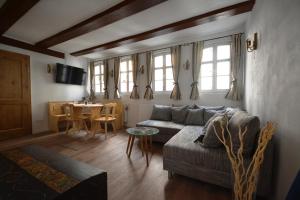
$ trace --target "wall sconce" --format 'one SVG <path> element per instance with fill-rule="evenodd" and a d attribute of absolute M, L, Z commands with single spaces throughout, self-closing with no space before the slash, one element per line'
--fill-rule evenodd
<path fill-rule="evenodd" d="M 52 72 L 52 68 L 51 64 L 48 64 L 47 67 L 47 73 L 51 73 Z"/>
<path fill-rule="evenodd" d="M 189 60 L 185 60 L 187 61 L 183 64 L 183 68 L 186 70 L 189 70 L 190 66 L 190 64 Z"/>
<path fill-rule="evenodd" d="M 138 71 L 142 74 L 144 74 L 144 65 L 142 65 L 140 66 Z"/>
<path fill-rule="evenodd" d="M 109 74 L 112 78 L 114 75 L 114 71 L 112 69 L 109 73 Z"/>
<path fill-rule="evenodd" d="M 246 42 L 246 47 L 248 52 L 251 52 L 257 49 L 257 42 L 258 38 L 257 33 L 254 33 L 253 39 L 247 39 Z"/>

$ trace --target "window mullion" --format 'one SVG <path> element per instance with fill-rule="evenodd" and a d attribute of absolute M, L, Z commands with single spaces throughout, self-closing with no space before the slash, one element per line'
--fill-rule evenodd
<path fill-rule="evenodd" d="M 217 45 L 214 45 L 213 48 L 213 78 L 212 76 L 213 82 L 213 90 L 216 90 L 217 88 Z"/>

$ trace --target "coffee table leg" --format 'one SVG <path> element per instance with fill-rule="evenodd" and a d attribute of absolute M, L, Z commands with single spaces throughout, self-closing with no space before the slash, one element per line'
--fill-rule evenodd
<path fill-rule="evenodd" d="M 148 137 L 150 137 L 150 145 L 151 153 L 153 153 L 152 146 L 152 135 Z"/>
<path fill-rule="evenodd" d="M 141 136 L 140 138 L 140 142 L 141 146 L 142 156 L 144 156 L 144 140 L 145 140 L 144 136 Z"/>
<path fill-rule="evenodd" d="M 148 143 L 147 139 L 148 141 L 148 136 L 145 136 L 145 152 L 146 156 L 147 168 L 149 166 L 148 155 Z"/>
<path fill-rule="evenodd" d="M 130 147 L 128 158 L 129 156 L 129 159 L 132 151 L 133 144 L 135 139 L 135 136 L 132 136 Z"/>
<path fill-rule="evenodd" d="M 131 135 L 129 135 L 128 140 L 127 149 L 126 147 L 126 152 L 128 155 L 128 152 L 131 140 Z"/>

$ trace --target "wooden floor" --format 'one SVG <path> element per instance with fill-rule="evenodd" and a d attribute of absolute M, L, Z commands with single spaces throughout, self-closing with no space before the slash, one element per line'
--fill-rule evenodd
<path fill-rule="evenodd" d="M 111 200 L 231 200 L 231 192 L 225 189 L 198 181 L 188 178 L 182 176 L 176 175 L 169 181 L 167 171 L 163 170 L 162 159 L 162 145 L 158 144 L 154 144 L 153 149 L 153 154 L 150 158 L 150 162 L 149 167 L 146 167 L 145 157 L 142 157 L 138 140 L 134 144 L 132 154 L 130 160 L 126 154 L 126 149 L 128 136 L 123 132 L 116 135 L 110 134 L 106 141 L 103 135 L 99 135 L 97 138 L 89 139 L 85 139 L 82 134 L 71 136 L 63 135 L 59 135 L 55 137 L 51 137 L 44 141 L 38 141 L 37 143 L 43 146 L 73 158 L 90 164 L 91 165 L 107 171 L 108 175 L 108 199 Z"/>

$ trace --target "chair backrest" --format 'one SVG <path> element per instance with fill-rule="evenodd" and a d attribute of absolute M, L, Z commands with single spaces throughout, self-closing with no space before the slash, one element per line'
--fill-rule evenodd
<path fill-rule="evenodd" d="M 74 105 L 69 103 L 65 103 L 67 104 L 63 104 L 62 108 L 63 107 L 64 114 L 66 114 L 66 116 L 69 120 L 70 119 L 74 118 Z"/>
<path fill-rule="evenodd" d="M 105 116 L 106 120 L 108 117 L 112 117 L 115 118 L 117 104 L 115 103 L 109 103 L 104 105 Z"/>
<path fill-rule="evenodd" d="M 101 117 L 101 112 L 102 108 L 100 105 L 99 107 L 95 107 L 91 109 L 90 108 L 91 116 L 90 114 L 90 119 L 95 119 Z"/>

